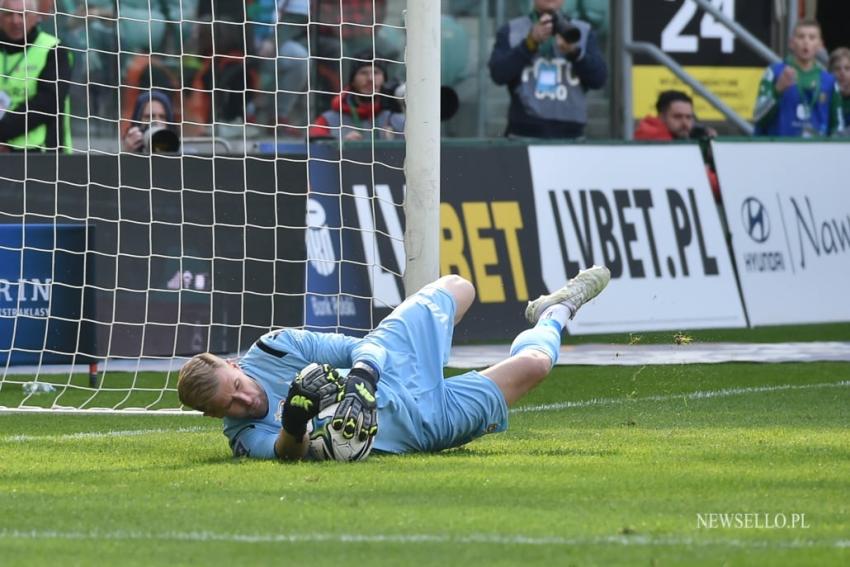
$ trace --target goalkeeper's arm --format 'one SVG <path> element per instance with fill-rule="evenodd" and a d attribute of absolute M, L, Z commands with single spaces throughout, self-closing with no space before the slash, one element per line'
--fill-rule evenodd
<path fill-rule="evenodd" d="M 303 459 L 307 453 L 309 442 L 306 432 L 307 423 L 319 410 L 313 411 L 311 400 L 301 394 L 294 381 L 288 396 L 281 404 L 281 413 L 282 427 L 275 443 L 275 451 L 279 459 L 286 461 L 295 461 Z"/>
<path fill-rule="evenodd" d="M 379 374 L 376 368 L 372 364 L 365 362 L 356 362 L 346 378 L 342 401 L 337 408 L 331 424 L 334 429 L 341 431 L 344 438 L 350 439 L 355 437 L 361 441 L 365 441 L 369 437 L 374 437 L 378 432 L 376 391 L 378 386 Z"/>
<path fill-rule="evenodd" d="M 341 386 L 339 376 L 331 366 L 312 363 L 303 369 L 292 383 L 287 397 L 281 404 L 281 417 L 282 427 L 275 444 L 275 451 L 281 460 L 300 460 L 306 455 L 309 444 L 306 432 L 308 422 L 323 409 L 339 400 Z"/>
<path fill-rule="evenodd" d="M 331 423 L 332 427 L 341 432 L 344 438 L 350 439 L 355 437 L 362 441 L 377 434 L 378 427 L 376 394 L 380 377 L 387 359 L 387 353 L 383 346 L 374 341 L 368 335 L 352 349 L 352 359 L 356 361 L 346 378 L 342 398 Z"/>
<path fill-rule="evenodd" d="M 309 444 L 306 433 L 301 435 L 301 441 L 297 440 L 294 436 L 282 428 L 275 443 L 275 451 L 279 459 L 286 461 L 297 461 L 303 459 L 306 455 Z"/>

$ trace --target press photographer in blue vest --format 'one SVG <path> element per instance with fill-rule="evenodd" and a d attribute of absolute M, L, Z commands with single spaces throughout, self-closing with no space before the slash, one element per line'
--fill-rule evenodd
<path fill-rule="evenodd" d="M 527 15 L 513 19 L 499 29 L 489 63 L 491 77 L 496 84 L 507 86 L 510 96 L 509 116 L 505 135 L 511 137 L 534 138 L 582 138 L 587 120 L 587 90 L 603 88 L 607 78 L 607 68 L 595 35 L 589 23 L 571 18 L 562 12 L 563 0 L 534 0 L 532 11 Z"/>
<path fill-rule="evenodd" d="M 72 59 L 70 52 L 60 48 L 58 39 L 39 28 L 38 0 L 0 0 L 0 152 L 31 150 L 71 152 L 70 117 L 68 90 Z"/>

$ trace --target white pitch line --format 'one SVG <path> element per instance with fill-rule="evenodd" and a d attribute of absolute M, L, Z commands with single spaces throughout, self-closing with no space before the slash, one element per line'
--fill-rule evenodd
<path fill-rule="evenodd" d="M 700 391 L 677 394 L 651 396 L 639 398 L 596 398 L 587 400 L 571 401 L 520 407 L 511 409 L 511 413 L 524 413 L 554 411 L 629 403 L 681 400 L 696 400 L 729 397 L 743 395 L 784 391 L 850 387 L 850 380 L 833 383 L 823 383 L 800 385 L 783 385 L 727 389 L 714 391 Z M 70 441 L 114 437 L 127 437 L 151 434 L 186 433 L 206 432 L 210 429 L 196 426 L 171 429 L 164 428 L 116 431 L 75 433 L 59 435 L 19 435 L 0 437 L 0 442 L 12 443 L 38 441 Z"/>
<path fill-rule="evenodd" d="M 85 432 L 57 435 L 29 435 L 25 434 L 0 437 L 0 442 L 16 443 L 21 442 L 44 441 L 74 441 L 78 440 L 91 439 L 115 437 L 128 437 L 152 434 L 187 433 L 210 431 L 209 428 L 197 426 L 193 427 L 185 427 L 173 429 L 158 428 L 152 429 L 128 430 L 119 430 L 100 432 Z"/>
<path fill-rule="evenodd" d="M 754 548 L 826 548 L 845 549 L 850 547 L 850 540 L 806 540 L 796 539 L 784 540 L 700 539 L 689 537 L 636 535 L 623 535 L 573 538 L 552 536 L 535 537 L 511 534 L 479 534 L 459 535 L 437 534 L 344 534 L 322 533 L 262 534 L 238 534 L 201 531 L 180 532 L 106 531 L 70 532 L 51 530 L 0 529 L 0 539 L 49 540 L 121 540 L 154 541 L 252 543 L 357 543 L 491 545 L 562 546 L 590 545 L 719 547 Z"/>
<path fill-rule="evenodd" d="M 850 387 L 850 381 L 840 381 L 842 382 L 798 385 L 787 384 L 783 385 L 726 389 L 714 391 L 700 391 L 666 395 L 659 395 L 637 398 L 599 398 L 577 401 L 570 401 L 519 407 L 511 409 L 511 413 L 520 413 L 552 411 L 639 402 L 659 402 L 677 400 L 698 400 L 729 397 L 752 394 L 779 392 L 784 391 Z"/>

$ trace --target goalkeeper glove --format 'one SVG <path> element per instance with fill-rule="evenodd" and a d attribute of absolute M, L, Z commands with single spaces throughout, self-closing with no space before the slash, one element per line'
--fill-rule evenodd
<path fill-rule="evenodd" d="M 287 398 L 281 403 L 282 425 L 284 430 L 300 442 L 306 431 L 307 423 L 324 409 L 340 400 L 342 395 L 340 377 L 334 368 L 327 364 L 323 365 L 311 363 L 300 371 L 290 386 Z"/>
<path fill-rule="evenodd" d="M 361 441 L 365 441 L 367 437 L 374 436 L 378 430 L 376 396 L 378 376 L 372 367 L 364 363 L 356 363 L 347 376 L 345 383 L 342 400 L 336 411 L 332 421 L 332 427 L 338 431 L 342 430 L 343 438 L 350 439 L 356 436 Z"/>

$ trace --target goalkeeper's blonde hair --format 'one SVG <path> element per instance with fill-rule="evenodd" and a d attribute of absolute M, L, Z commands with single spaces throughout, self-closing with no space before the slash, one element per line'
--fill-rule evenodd
<path fill-rule="evenodd" d="M 219 383 L 218 370 L 226 365 L 225 361 L 210 353 L 206 352 L 194 356 L 184 364 L 180 371 L 177 387 L 179 400 L 185 405 L 202 412 L 206 412 L 209 402 L 217 392 Z"/>

